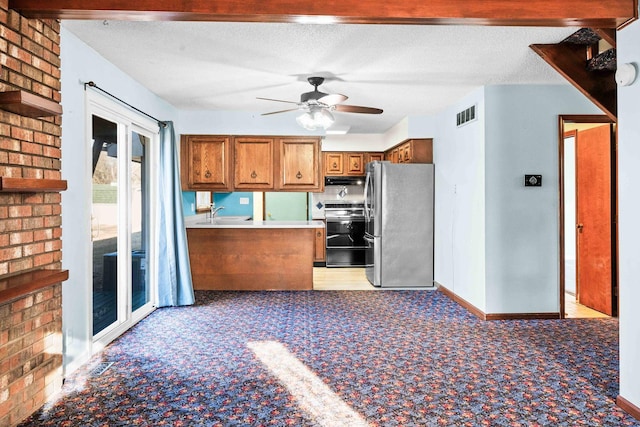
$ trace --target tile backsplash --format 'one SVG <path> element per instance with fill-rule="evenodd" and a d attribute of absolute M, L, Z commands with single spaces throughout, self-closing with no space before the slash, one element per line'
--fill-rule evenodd
<path fill-rule="evenodd" d="M 347 201 L 363 201 L 364 197 L 364 185 L 326 185 L 324 193 L 312 193 L 313 202 L 312 203 L 312 219 L 324 219 L 324 205 L 326 201 L 338 200 Z"/>

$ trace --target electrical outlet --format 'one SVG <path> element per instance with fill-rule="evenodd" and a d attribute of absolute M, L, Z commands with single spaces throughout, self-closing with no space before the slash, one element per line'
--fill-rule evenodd
<path fill-rule="evenodd" d="M 248 205 L 249 203 L 249 198 L 247 197 L 240 197 L 239 200 L 239 204 L 242 205 Z"/>

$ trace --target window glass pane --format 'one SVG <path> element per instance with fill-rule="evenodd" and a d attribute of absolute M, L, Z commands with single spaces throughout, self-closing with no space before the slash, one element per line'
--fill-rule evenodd
<path fill-rule="evenodd" d="M 93 115 L 92 120 L 92 164 L 93 168 L 92 181 L 92 204 L 91 227 L 93 246 L 93 334 L 95 335 L 117 321 L 118 313 L 117 259 L 118 233 L 118 197 L 117 124 Z"/>
<path fill-rule="evenodd" d="M 147 278 L 148 232 L 149 205 L 148 200 L 148 169 L 146 163 L 145 151 L 148 144 L 149 138 L 132 131 L 131 187 L 132 201 L 131 209 L 132 219 L 131 239 L 132 247 L 132 278 L 131 282 L 132 290 L 132 311 L 136 310 L 150 301 L 150 295 Z"/>

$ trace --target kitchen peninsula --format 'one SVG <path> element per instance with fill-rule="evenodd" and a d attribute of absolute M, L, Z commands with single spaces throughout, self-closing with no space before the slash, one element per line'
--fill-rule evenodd
<path fill-rule="evenodd" d="M 317 228 L 324 228 L 323 221 L 276 221 L 226 220 L 222 217 L 213 221 L 195 217 L 185 219 L 193 284 L 195 290 L 313 290 L 313 265 L 315 234 Z"/>

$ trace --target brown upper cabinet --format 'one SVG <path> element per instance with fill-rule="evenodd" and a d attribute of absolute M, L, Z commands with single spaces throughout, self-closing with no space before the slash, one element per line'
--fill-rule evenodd
<path fill-rule="evenodd" d="M 346 153 L 347 163 L 347 175 L 364 175 L 365 172 L 364 167 L 364 153 Z"/>
<path fill-rule="evenodd" d="M 234 137 L 234 187 L 238 189 L 250 189 L 265 190 L 274 189 L 274 157 L 275 139 L 271 137 Z"/>
<path fill-rule="evenodd" d="M 338 152 L 324 152 L 324 176 L 338 176 L 343 175 L 344 171 L 344 153 Z"/>
<path fill-rule="evenodd" d="M 279 140 L 280 153 L 279 170 L 278 179 L 276 183 L 278 189 L 310 191 L 320 189 L 323 184 L 320 174 L 321 159 L 320 156 L 320 146 L 317 138 L 283 138 Z"/>
<path fill-rule="evenodd" d="M 408 139 L 393 147 L 385 152 L 385 159 L 390 161 L 393 163 L 433 163 L 432 138 L 425 138 L 423 139 Z"/>
<path fill-rule="evenodd" d="M 360 176 L 365 175 L 365 167 L 366 163 L 376 160 L 382 160 L 384 156 L 384 153 L 378 152 L 324 152 L 324 176 Z"/>
<path fill-rule="evenodd" d="M 245 191 L 322 191 L 325 182 L 321 179 L 320 138 L 296 137 L 196 135 L 182 135 L 181 140 L 181 177 L 183 190 L 224 191 L 231 191 L 235 189 Z"/>
<path fill-rule="evenodd" d="M 365 162 L 365 164 L 374 161 L 380 161 L 384 160 L 384 153 L 378 152 L 374 153 L 366 153 Z"/>
<path fill-rule="evenodd" d="M 231 140 L 228 136 L 198 135 L 182 135 L 181 140 L 181 171 L 182 189 L 187 190 L 215 190 L 230 191 L 232 187 L 230 166 Z"/>

